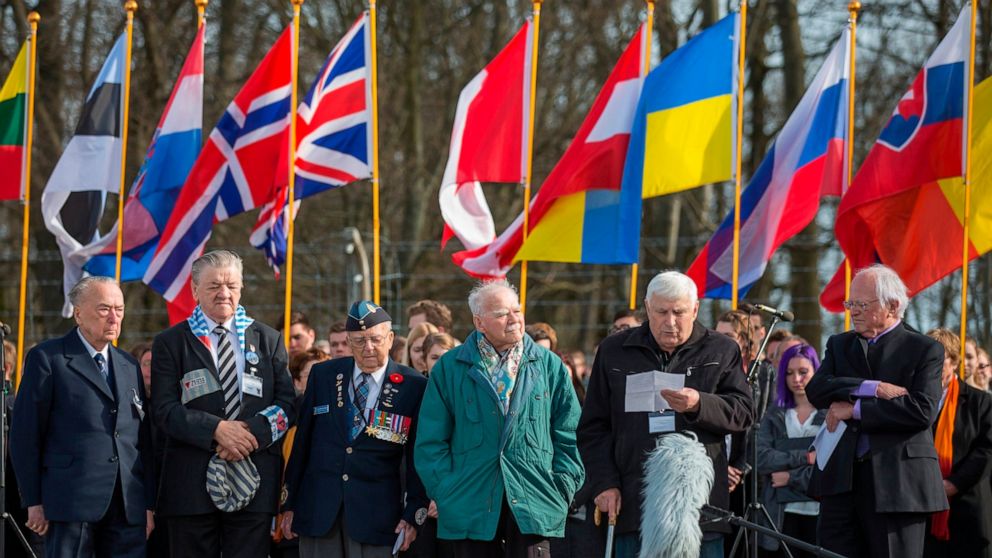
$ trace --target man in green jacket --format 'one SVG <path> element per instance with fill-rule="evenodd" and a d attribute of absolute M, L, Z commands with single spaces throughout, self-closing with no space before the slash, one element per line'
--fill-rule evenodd
<path fill-rule="evenodd" d="M 445 354 L 432 369 L 420 413 L 414 456 L 417 470 L 430 497 L 436 502 L 439 538 L 451 540 L 455 557 L 477 558 L 523 556 L 550 556 L 548 537 L 562 537 L 570 501 L 585 477 L 574 436 L 581 411 L 566 369 L 558 356 L 539 346 L 524 334 L 524 320 L 517 294 L 507 281 L 490 281 L 474 287 L 468 298 L 476 330 L 458 347 Z"/>

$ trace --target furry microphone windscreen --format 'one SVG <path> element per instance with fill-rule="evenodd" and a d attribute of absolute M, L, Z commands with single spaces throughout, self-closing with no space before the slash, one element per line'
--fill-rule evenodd
<path fill-rule="evenodd" d="M 649 454 L 645 467 L 641 524 L 641 536 L 642 542 L 640 558 L 696 558 L 701 548 L 702 532 L 699 524 L 700 510 L 707 502 L 714 480 L 713 465 L 704 448 L 693 433 L 664 435 L 655 449 Z"/>

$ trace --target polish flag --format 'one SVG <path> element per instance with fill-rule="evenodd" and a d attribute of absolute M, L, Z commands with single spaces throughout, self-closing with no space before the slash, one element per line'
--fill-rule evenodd
<path fill-rule="evenodd" d="M 475 249 L 491 243 L 495 237 L 495 225 L 479 182 L 523 183 L 526 171 L 527 127 L 525 123 L 530 100 L 530 88 L 532 41 L 531 22 L 526 22 L 504 49 L 462 90 L 458 101 L 447 163 L 439 195 L 439 203 L 445 223 L 442 246 L 453 236 L 457 236 L 467 249 Z"/>
<path fill-rule="evenodd" d="M 632 126 L 645 71 L 644 44 L 646 29 L 642 26 L 635 35 L 611 72 L 568 148 L 542 185 L 530 206 L 529 229 L 534 230 L 558 199 L 565 196 L 591 190 L 620 190 Z M 494 241 L 453 254 L 452 259 L 469 275 L 479 278 L 503 278 L 512 266 L 523 242 L 523 213 Z"/>

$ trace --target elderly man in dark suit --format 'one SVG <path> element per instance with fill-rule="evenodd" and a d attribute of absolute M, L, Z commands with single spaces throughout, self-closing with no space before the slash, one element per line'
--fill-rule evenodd
<path fill-rule="evenodd" d="M 280 333 L 250 318 L 239 303 L 242 286 L 242 260 L 236 253 L 220 249 L 203 255 L 192 264 L 192 291 L 198 304 L 188 319 L 157 335 L 152 348 L 152 395 L 154 418 L 166 437 L 157 512 L 168 519 L 170 545 L 173 556 L 261 558 L 267 557 L 271 524 L 278 507 L 282 466 L 281 444 L 275 443 L 284 435 L 294 417 L 294 387 L 287 366 L 287 352 Z"/>
<path fill-rule="evenodd" d="M 395 363 L 388 357 L 393 338 L 390 315 L 369 300 L 353 303 L 346 322 L 348 341 L 355 356 L 338 358 L 312 366 L 285 480 L 288 493 L 282 527 L 286 538 L 301 536 L 300 555 L 304 558 L 388 558 L 399 535 L 404 537 L 399 549 L 406 550 L 416 537 L 416 526 L 425 522 L 428 501 L 412 461 L 417 419 L 427 380 L 415 370 Z M 401 479 L 405 474 L 407 494 L 404 500 Z"/>
<path fill-rule="evenodd" d="M 850 310 L 855 330 L 830 337 L 823 364 L 805 390 L 810 401 L 819 409 L 829 409 L 825 422 L 833 433 L 842 421 L 846 426 L 838 444 L 823 470 L 814 469 L 810 495 L 820 495 L 821 503 L 818 536 L 823 547 L 852 558 L 860 556 L 906 558 L 923 555 L 925 524 L 929 514 L 948 509 L 931 428 L 937 416 L 941 394 L 941 371 L 945 352 L 939 343 L 908 328 L 901 322 L 908 300 L 906 287 L 894 271 L 880 264 L 859 270 L 851 284 L 850 299 L 843 304 Z"/>
<path fill-rule="evenodd" d="M 152 508 L 154 492 L 149 441 L 142 379 L 136 360 L 111 344 L 119 335 L 124 313 L 124 297 L 115 280 L 107 277 L 86 277 L 68 293 L 77 327 L 63 337 L 44 342 L 28 352 L 11 427 L 10 449 L 22 501 L 28 508 L 27 526 L 36 533 L 47 536 L 46 553 L 48 557 L 136 557 L 145 556 L 145 538 L 153 527 Z"/>

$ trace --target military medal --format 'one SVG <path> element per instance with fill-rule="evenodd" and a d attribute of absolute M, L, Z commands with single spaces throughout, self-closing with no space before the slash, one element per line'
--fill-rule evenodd
<path fill-rule="evenodd" d="M 343 397 L 343 374 L 339 373 L 336 378 L 337 404 L 339 408 L 344 406 Z"/>
<path fill-rule="evenodd" d="M 415 521 L 418 526 L 423 525 L 428 515 L 428 510 L 425 508 L 419 508 L 415 514 Z"/>

